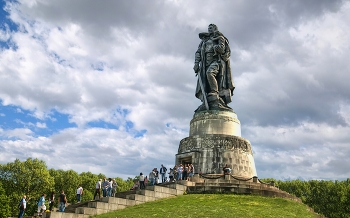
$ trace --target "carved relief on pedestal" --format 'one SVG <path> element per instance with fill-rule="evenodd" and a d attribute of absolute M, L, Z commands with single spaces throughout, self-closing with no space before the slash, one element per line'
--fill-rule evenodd
<path fill-rule="evenodd" d="M 213 135 L 209 135 L 211 136 L 195 137 L 187 137 L 180 141 L 179 150 L 178 148 L 178 153 L 182 153 L 189 152 L 195 149 L 208 149 L 217 148 L 225 150 L 232 150 L 237 149 L 247 153 L 252 154 L 252 151 L 251 146 L 249 141 L 243 138 L 236 136 L 227 136 Z"/>

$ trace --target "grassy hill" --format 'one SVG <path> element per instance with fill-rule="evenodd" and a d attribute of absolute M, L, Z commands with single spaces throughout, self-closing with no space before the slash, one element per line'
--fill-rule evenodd
<path fill-rule="evenodd" d="M 191 194 L 149 202 L 113 212 L 101 215 L 93 216 L 97 218 L 117 218 L 158 217 L 166 218 L 167 217 L 191 217 L 195 218 L 200 217 L 208 217 L 212 218 L 217 217 L 223 218 L 230 217 L 250 218 L 248 217 L 260 218 L 274 217 L 283 218 L 291 217 L 304 218 L 312 218 L 319 217 L 308 209 L 306 205 L 290 200 L 279 198 L 273 198 L 250 195 L 218 194 Z"/>

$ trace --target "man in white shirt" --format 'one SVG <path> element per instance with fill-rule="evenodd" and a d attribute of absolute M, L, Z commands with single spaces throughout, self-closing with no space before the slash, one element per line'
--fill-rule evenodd
<path fill-rule="evenodd" d="M 182 180 L 183 169 L 183 165 L 181 164 L 180 164 L 177 169 L 178 175 L 177 181 L 178 180 Z"/>
<path fill-rule="evenodd" d="M 80 203 L 81 202 L 81 198 L 83 193 L 83 189 L 81 183 L 78 188 L 76 193 L 77 197 L 77 203 Z"/>
<path fill-rule="evenodd" d="M 18 217 L 18 218 L 22 218 L 24 214 L 24 212 L 26 208 L 26 195 L 24 195 L 20 202 L 19 207 L 20 211 Z"/>
<path fill-rule="evenodd" d="M 97 193 L 98 195 L 100 200 L 101 190 L 101 185 L 102 179 L 98 179 L 100 180 L 96 183 L 96 187 L 94 196 L 94 200 L 95 200 Z"/>

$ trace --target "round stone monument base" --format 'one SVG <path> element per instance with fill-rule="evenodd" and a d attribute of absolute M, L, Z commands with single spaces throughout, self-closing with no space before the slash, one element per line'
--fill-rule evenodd
<path fill-rule="evenodd" d="M 213 110 L 208 110 L 204 111 L 199 111 L 195 113 L 190 123 L 190 132 L 189 136 L 181 140 L 176 158 L 176 165 L 183 164 L 193 164 L 195 169 L 195 173 L 210 174 L 222 174 L 225 166 L 231 169 L 231 174 L 239 177 L 250 178 L 256 175 L 255 165 L 250 142 L 248 140 L 241 137 L 241 132 L 240 123 L 235 112 L 231 111 Z"/>
<path fill-rule="evenodd" d="M 246 178 L 250 178 L 256 176 L 256 172 L 254 160 L 250 143 L 249 141 L 241 137 L 224 135 L 205 135 L 203 136 L 193 136 L 184 138 L 180 143 L 178 153 L 176 156 L 176 165 L 190 163 L 194 164 L 195 173 L 210 174 L 223 174 L 223 168 L 227 165 L 231 170 L 232 175 Z"/>

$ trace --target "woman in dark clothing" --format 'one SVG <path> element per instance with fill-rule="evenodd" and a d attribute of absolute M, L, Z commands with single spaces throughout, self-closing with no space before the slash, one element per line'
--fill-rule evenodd
<path fill-rule="evenodd" d="M 188 165 L 186 164 L 184 168 L 183 175 L 182 176 L 182 180 L 187 180 L 188 169 Z"/>
<path fill-rule="evenodd" d="M 55 193 L 53 190 L 49 198 L 49 207 L 50 213 L 52 210 L 53 205 L 54 203 L 55 197 Z"/>

